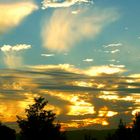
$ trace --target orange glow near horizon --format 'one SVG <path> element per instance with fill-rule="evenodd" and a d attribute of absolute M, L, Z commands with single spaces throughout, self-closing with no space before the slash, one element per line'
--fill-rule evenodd
<path fill-rule="evenodd" d="M 71 122 L 65 123 L 61 123 L 63 130 L 73 128 L 78 128 L 85 127 L 95 125 L 101 124 L 99 125 L 105 126 L 109 125 L 109 122 L 105 119 L 107 118 L 85 118 L 87 119 L 73 120 L 69 121 Z"/>
<path fill-rule="evenodd" d="M 62 124 L 64 124 L 64 128 L 68 127 L 69 128 L 77 128 L 89 126 L 96 124 L 100 125 L 105 126 L 109 125 L 108 118 L 111 118 L 117 115 L 119 115 L 119 111 L 114 109 L 109 106 L 105 106 L 104 104 L 100 104 L 100 106 L 96 103 L 94 99 L 99 99 L 102 101 L 113 102 L 117 103 L 118 101 L 127 102 L 133 103 L 134 107 L 133 106 L 128 108 L 129 110 L 125 112 L 126 116 L 132 114 L 133 115 L 140 110 L 139 105 L 140 107 L 140 96 L 138 93 L 128 94 L 126 95 L 120 94 L 116 91 L 95 91 L 95 93 L 90 91 L 73 91 L 75 92 L 68 91 L 46 90 L 42 89 L 37 91 L 38 93 L 34 92 L 33 94 L 32 90 L 37 88 L 40 86 L 35 82 L 34 82 L 31 75 L 24 78 L 19 74 L 15 74 L 16 79 L 11 82 L 7 81 L 4 81 L 4 82 L 1 86 L 3 90 L 11 90 L 16 91 L 17 96 L 18 98 L 13 97 L 13 99 L 14 100 L 7 99 L 7 98 L 6 94 L 0 94 L 0 119 L 4 122 L 11 122 L 16 121 L 16 115 L 23 116 L 24 118 L 25 114 L 24 110 L 29 106 L 27 105 L 33 104 L 33 98 L 38 96 L 40 95 L 45 97 L 49 99 L 49 98 L 53 98 L 57 101 L 58 100 L 59 101 L 61 105 L 60 106 L 54 103 L 55 104 L 50 104 L 51 102 L 49 103 L 45 109 L 53 110 L 56 115 L 59 116 L 63 115 L 71 118 L 80 117 L 84 117 L 87 115 L 88 117 L 92 115 L 93 118 L 81 119 L 77 120 L 73 119 L 72 121 L 64 122 L 62 120 Z M 75 86 L 84 87 L 89 87 L 94 88 L 101 89 L 106 87 L 107 83 L 104 81 L 100 83 L 94 79 L 87 81 L 86 80 L 76 81 L 71 82 L 66 84 Z M 115 89 L 119 86 L 116 84 L 109 86 L 109 89 Z M 127 83 L 132 83 L 135 81 L 133 80 L 128 80 Z M 31 90 L 31 92 L 26 92 L 26 90 Z M 129 87 L 131 88 L 135 88 L 133 87 Z M 9 94 L 8 96 L 12 96 Z M 130 88 L 127 86 L 125 87 Z M 5 75 L 8 76 L 10 75 Z"/>

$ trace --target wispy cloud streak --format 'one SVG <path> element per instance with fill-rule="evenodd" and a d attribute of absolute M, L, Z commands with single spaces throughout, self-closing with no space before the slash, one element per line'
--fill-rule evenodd
<path fill-rule="evenodd" d="M 102 30 L 105 26 L 114 21 L 118 19 L 118 13 L 113 9 L 81 9 L 79 13 L 77 14 L 72 14 L 72 9 L 58 9 L 56 10 L 55 10 L 48 24 L 48 21 L 44 23 L 44 24 L 42 27 L 42 34 L 43 46 L 48 49 L 52 51 L 60 52 L 69 50 L 71 47 L 76 46 L 74 45 L 82 40 L 82 39 L 87 38 L 95 38 Z"/>

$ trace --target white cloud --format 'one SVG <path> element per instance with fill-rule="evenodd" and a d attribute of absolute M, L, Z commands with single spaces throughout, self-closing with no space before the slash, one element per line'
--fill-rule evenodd
<path fill-rule="evenodd" d="M 0 48 L 1 51 L 6 52 L 15 51 L 15 52 L 23 50 L 30 49 L 31 47 L 31 45 L 23 44 L 18 44 L 14 46 L 9 45 L 5 45 Z"/>
<path fill-rule="evenodd" d="M 77 14 L 73 14 L 71 13 L 71 9 L 59 9 L 55 10 L 48 24 L 48 19 L 45 23 L 42 28 L 42 33 L 43 45 L 46 49 L 47 48 L 52 51 L 63 52 L 61 51 L 66 51 L 73 46 L 78 42 L 86 38 L 93 38 L 101 32 L 103 28 L 104 27 L 108 24 L 118 19 L 118 13 L 113 9 L 104 9 L 106 10 L 100 9 L 93 9 L 95 10 L 89 9 L 84 9 Z"/>
<path fill-rule="evenodd" d="M 93 59 L 87 59 L 89 58 L 82 60 L 85 62 L 93 62 Z"/>
<path fill-rule="evenodd" d="M 94 3 L 92 1 L 86 0 L 63 0 L 65 1 L 57 0 L 53 1 L 55 0 L 43 0 L 42 3 L 42 9 L 45 9 L 50 7 L 53 8 L 68 7 L 69 7 L 78 3 Z"/>
<path fill-rule="evenodd" d="M 125 65 L 118 65 L 110 64 L 111 67 L 124 68 L 125 68 Z"/>
<path fill-rule="evenodd" d="M 12 28 L 17 26 L 22 22 L 24 18 L 33 12 L 33 11 L 38 9 L 38 6 L 32 1 L 22 1 L 24 2 L 4 3 L 0 3 L 0 33 L 3 33 Z"/>
<path fill-rule="evenodd" d="M 103 45 L 104 48 L 113 47 L 119 47 L 123 45 L 122 43 L 112 43 L 114 44 Z"/>
<path fill-rule="evenodd" d="M 41 54 L 41 56 L 47 57 L 51 57 L 55 55 L 56 54 Z"/>
<path fill-rule="evenodd" d="M 14 46 L 8 45 L 2 45 L 4 46 L 0 47 L 0 51 L 4 53 L 3 59 L 5 64 L 8 68 L 14 68 L 21 67 L 23 64 L 23 59 L 21 55 L 21 51 L 26 50 L 31 48 L 31 45 L 23 44 L 19 44 Z"/>
<path fill-rule="evenodd" d="M 71 12 L 73 14 L 77 14 L 81 11 L 79 10 L 75 10 Z"/>
<path fill-rule="evenodd" d="M 113 54 L 121 51 L 118 49 L 114 49 L 116 50 L 112 50 L 111 53 Z"/>
<path fill-rule="evenodd" d="M 107 61 L 113 62 L 116 62 L 118 60 L 112 59 Z"/>

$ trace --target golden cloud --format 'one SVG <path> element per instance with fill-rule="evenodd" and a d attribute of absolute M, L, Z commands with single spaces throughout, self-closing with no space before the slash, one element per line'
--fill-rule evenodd
<path fill-rule="evenodd" d="M 27 2 L 23 1 L 25 2 L 19 2 L 7 4 L 7 3 L 0 4 L 0 33 L 4 33 L 8 30 L 14 27 L 19 25 L 23 20 L 24 18 L 33 12 L 33 11 L 38 9 L 38 6 L 34 3 L 31 1 L 25 1 Z"/>
<path fill-rule="evenodd" d="M 78 128 L 90 126 L 99 124 L 98 125 L 106 126 L 110 124 L 109 123 L 106 118 L 87 118 L 85 119 L 73 120 L 69 121 L 71 122 L 61 123 L 63 129 L 66 130 L 64 129 L 74 128 Z"/>
<path fill-rule="evenodd" d="M 88 71 L 85 71 L 86 74 L 90 76 L 97 76 L 103 74 L 117 74 L 122 73 L 126 71 L 125 68 L 121 67 L 115 66 L 101 65 L 103 66 L 94 66 L 88 69 L 86 70 Z"/>

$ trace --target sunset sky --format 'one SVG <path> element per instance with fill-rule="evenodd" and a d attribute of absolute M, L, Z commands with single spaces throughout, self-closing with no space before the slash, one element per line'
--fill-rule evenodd
<path fill-rule="evenodd" d="M 16 122 L 16 115 L 24 115 L 24 108 L 33 103 L 33 98 L 40 95 L 46 98 L 49 102 L 48 108 L 54 110 L 57 115 L 57 119 L 61 122 L 64 129 L 87 128 L 97 128 L 101 129 L 108 128 L 115 128 L 122 117 L 126 122 L 131 123 L 135 113 L 140 110 L 140 15 L 139 0 L 53 0 L 0 0 L 0 119 L 4 122 Z"/>

